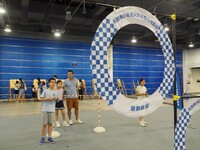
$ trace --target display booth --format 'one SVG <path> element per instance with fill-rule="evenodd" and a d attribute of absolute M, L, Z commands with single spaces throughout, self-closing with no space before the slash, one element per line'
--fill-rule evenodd
<path fill-rule="evenodd" d="M 33 82 L 34 87 L 38 89 L 38 80 L 36 79 L 34 79 Z M 44 81 L 47 85 L 46 79 L 40 79 L 41 83 L 42 82 Z"/>
<path fill-rule="evenodd" d="M 15 82 L 20 80 L 18 79 L 10 79 L 9 84 L 9 101 L 16 100 L 17 100 L 18 96 L 16 96 L 15 94 L 11 94 L 13 93 L 12 90 L 13 92 L 16 86 L 15 84 L 17 83 Z"/>

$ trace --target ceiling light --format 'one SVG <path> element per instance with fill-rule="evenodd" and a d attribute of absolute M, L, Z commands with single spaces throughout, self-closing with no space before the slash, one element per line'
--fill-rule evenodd
<path fill-rule="evenodd" d="M 193 42 L 190 42 L 188 46 L 191 48 L 195 46 L 194 45 Z"/>
<path fill-rule="evenodd" d="M 132 43 L 136 43 L 137 41 L 137 39 L 133 36 L 131 41 Z"/>
<path fill-rule="evenodd" d="M 3 30 L 6 32 L 11 32 L 11 29 L 9 25 L 6 25 L 6 28 Z"/>
<path fill-rule="evenodd" d="M 169 30 L 169 26 L 166 24 L 164 24 L 164 29 L 167 33 Z"/>
<path fill-rule="evenodd" d="M 191 17 L 187 17 L 187 20 L 191 20 L 193 18 Z"/>
<path fill-rule="evenodd" d="M 5 12 L 5 10 L 3 5 L 0 1 L 0 14 L 4 14 Z"/>
<path fill-rule="evenodd" d="M 58 32 L 56 32 L 55 31 L 54 36 L 59 37 L 62 35 Z"/>
<path fill-rule="evenodd" d="M 72 17 L 71 12 L 72 11 L 68 10 L 66 12 L 65 20 L 72 20 Z"/>
<path fill-rule="evenodd" d="M 57 37 L 59 37 L 66 31 L 62 30 L 56 29 L 51 31 L 53 32 L 51 33 L 54 33 L 54 36 Z"/>

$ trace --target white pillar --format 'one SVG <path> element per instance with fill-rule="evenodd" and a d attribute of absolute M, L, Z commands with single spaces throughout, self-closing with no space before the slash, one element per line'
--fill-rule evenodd
<path fill-rule="evenodd" d="M 189 85 L 187 84 L 191 79 L 190 80 L 191 73 L 190 69 L 188 65 L 188 56 L 187 58 L 188 54 L 188 52 L 189 51 L 185 50 L 183 52 L 183 92 L 187 92 L 188 94 L 189 90 L 188 92 Z"/>
<path fill-rule="evenodd" d="M 108 72 L 111 78 L 111 79 L 113 83 L 113 45 L 111 44 L 108 48 L 108 54 L 107 57 L 108 55 L 107 61 L 108 59 Z"/>

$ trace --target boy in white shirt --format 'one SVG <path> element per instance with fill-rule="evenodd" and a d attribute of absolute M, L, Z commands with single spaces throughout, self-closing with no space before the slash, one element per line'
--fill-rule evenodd
<path fill-rule="evenodd" d="M 43 125 L 42 126 L 42 130 L 41 132 L 42 136 L 40 142 L 40 144 L 44 144 L 45 142 L 45 140 L 46 130 L 48 126 L 48 142 L 53 144 L 54 142 L 51 136 L 53 128 L 53 121 L 55 109 L 55 104 L 58 99 L 58 91 L 54 89 L 56 82 L 54 78 L 50 78 L 48 82 L 49 84 L 49 88 L 44 90 L 42 94 L 41 93 L 40 101 L 42 101 L 43 102 L 42 107 L 42 121 Z"/>

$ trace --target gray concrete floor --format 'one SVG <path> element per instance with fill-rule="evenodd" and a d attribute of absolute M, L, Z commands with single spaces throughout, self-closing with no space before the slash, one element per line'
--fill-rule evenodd
<path fill-rule="evenodd" d="M 0 141 L 0 150 L 36 150 L 34 149 L 43 150 L 51 149 L 72 150 L 173 150 L 173 107 L 168 105 L 164 105 L 151 114 L 145 117 L 145 119 L 148 123 L 148 127 L 142 127 L 138 125 L 138 119 L 125 117 L 115 112 L 102 100 L 101 111 L 101 125 L 106 128 L 106 132 L 101 134 L 97 134 L 92 131 L 98 124 L 98 100 L 92 99 L 80 101 L 80 117 L 85 123 L 81 125 L 75 124 L 69 127 L 54 128 L 61 133 L 61 137 L 56 139 L 55 140 L 55 144 L 49 144 L 39 145 L 41 125 L 41 102 L 10 103 L 8 102 L 0 102 L 0 128 L 1 132 Z M 187 129 L 186 143 L 187 149 L 194 150 L 199 150 L 200 146 L 199 142 L 200 138 L 200 112 L 196 112 L 192 117 L 190 124 L 192 125 Z"/>

